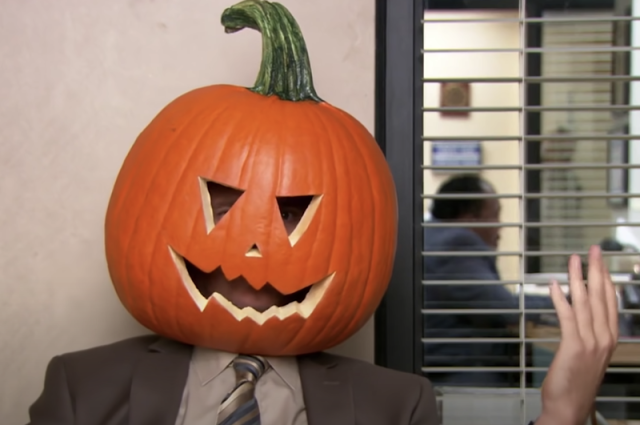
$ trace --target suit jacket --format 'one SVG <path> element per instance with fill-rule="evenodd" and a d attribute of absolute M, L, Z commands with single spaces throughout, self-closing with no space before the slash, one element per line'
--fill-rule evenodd
<path fill-rule="evenodd" d="M 156 336 L 147 336 L 129 339 L 108 345 L 54 357 L 48 365 L 42 393 L 29 410 L 30 420 L 29 425 L 174 425 L 187 379 L 193 347 Z M 322 353 L 298 357 L 303 393 L 309 425 L 439 425 L 434 393 L 428 380 L 419 376 L 387 369 L 353 359 Z"/>

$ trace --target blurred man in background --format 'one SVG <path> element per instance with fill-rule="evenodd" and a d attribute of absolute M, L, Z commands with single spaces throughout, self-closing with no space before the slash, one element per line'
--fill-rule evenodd
<path fill-rule="evenodd" d="M 519 296 L 501 284 L 495 254 L 499 241 L 500 203 L 491 184 L 476 175 L 460 175 L 450 178 L 438 188 L 437 195 L 460 195 L 454 198 L 435 198 L 431 210 L 431 221 L 424 231 L 424 245 L 423 276 L 427 284 L 423 290 L 423 308 L 443 310 L 482 309 L 519 310 Z M 426 342 L 424 346 L 424 364 L 431 367 L 519 367 L 519 344 L 497 342 L 474 342 L 454 343 Z M 493 313 L 457 314 L 426 313 L 424 320 L 424 338 L 502 338 L 515 336 L 513 330 L 519 323 L 519 313 Z M 519 373 L 470 372 L 450 372 L 429 374 L 429 378 L 437 385 L 453 385 L 487 387 L 504 387 L 519 386 Z M 552 309 L 553 305 L 549 297 L 525 295 L 525 309 Z M 430 256 L 428 252 L 448 251 L 452 254 Z M 527 314 L 527 320 L 536 320 L 536 315 Z"/>

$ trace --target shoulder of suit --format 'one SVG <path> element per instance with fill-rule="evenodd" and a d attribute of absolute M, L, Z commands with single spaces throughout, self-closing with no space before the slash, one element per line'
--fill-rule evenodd
<path fill-rule="evenodd" d="M 56 364 L 63 369 L 71 392 L 79 394 L 90 390 L 91 385 L 97 382 L 102 383 L 108 382 L 112 384 L 125 382 L 130 378 L 141 358 L 163 339 L 156 335 L 144 335 L 77 351 L 69 352 L 56 356 L 50 363 L 50 365 Z"/>
<path fill-rule="evenodd" d="M 147 352 L 152 345 L 162 338 L 156 335 L 144 335 L 130 338 L 86 349 L 65 353 L 59 356 L 65 363 L 71 362 L 72 363 L 83 362 L 98 363 L 102 362 L 107 363 L 111 363 L 117 360 L 137 357 L 136 354 L 141 354 Z"/>
<path fill-rule="evenodd" d="M 429 380 L 425 377 L 416 374 L 394 370 L 361 360 L 343 356 L 326 353 L 322 353 L 338 365 L 349 369 L 351 374 L 359 381 L 374 381 L 378 383 L 382 382 L 389 383 L 396 383 L 409 388 L 414 386 L 418 387 L 422 386 L 426 387 L 428 391 L 432 391 L 432 386 Z"/>

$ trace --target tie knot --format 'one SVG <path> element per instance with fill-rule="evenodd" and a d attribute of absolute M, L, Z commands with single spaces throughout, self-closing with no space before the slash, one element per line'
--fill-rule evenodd
<path fill-rule="evenodd" d="M 267 361 L 263 358 L 259 356 L 238 355 L 233 361 L 233 367 L 236 373 L 236 378 L 238 382 L 243 381 L 248 381 L 254 383 L 262 376 L 269 366 Z"/>

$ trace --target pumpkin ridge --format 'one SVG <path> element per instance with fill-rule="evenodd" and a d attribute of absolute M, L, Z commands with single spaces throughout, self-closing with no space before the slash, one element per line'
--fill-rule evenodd
<path fill-rule="evenodd" d="M 325 153 L 328 149 L 331 153 L 332 161 L 323 161 L 322 186 L 323 195 L 328 192 L 337 193 L 337 184 L 335 180 L 326 176 L 336 176 L 335 156 L 330 146 L 325 143 L 318 143 L 316 145 L 321 153 L 320 157 L 325 158 L 330 155 Z M 315 116 L 313 121 L 314 126 L 322 128 L 322 132 L 325 136 L 329 133 L 326 127 L 318 117 L 321 115 L 318 110 L 314 109 L 306 112 Z M 328 259 L 328 264 L 330 268 L 333 263 L 334 265 L 335 252 L 332 252 Z M 320 248 L 317 242 L 312 244 L 313 249 L 312 254 L 313 256 Z M 335 243 L 335 228 L 331 237 L 331 244 Z M 324 172 L 324 167 L 328 167 L 327 166 L 331 168 L 331 172 Z M 331 185 L 331 189 L 327 190 L 327 182 Z M 320 217 L 327 220 L 327 215 L 325 214 Z M 334 196 L 334 201 L 337 205 L 338 198 Z M 317 226 L 322 227 L 322 220 Z M 307 278 L 306 273 L 304 278 Z"/>
<path fill-rule="evenodd" d="M 352 157 L 351 153 L 356 153 L 358 158 L 368 158 L 370 155 L 368 150 L 359 145 L 359 139 L 351 130 L 350 126 L 346 125 L 344 115 L 332 113 L 328 115 L 331 119 L 330 125 L 341 127 L 351 143 L 344 143 L 340 145 L 345 152 L 343 157 L 348 158 Z M 369 303 L 359 303 L 356 308 L 351 310 L 352 314 L 345 329 L 359 329 L 363 323 L 358 326 L 358 322 L 362 320 L 362 309 L 367 307 Z M 372 263 L 374 248 L 375 236 L 371 237 L 371 243 L 366 246 L 369 250 L 369 255 L 363 255 L 367 265 L 362 269 L 367 270 L 364 277 L 368 283 L 370 280 L 372 269 L 376 267 Z M 364 285 L 359 288 L 361 292 L 357 295 L 357 299 L 367 299 L 368 292 L 372 290 L 371 285 Z M 369 173 L 367 168 L 368 161 L 364 160 L 359 171 L 369 177 Z M 362 198 L 372 200 L 375 194 L 371 186 L 371 179 L 367 178 L 367 186 L 372 196 Z M 356 167 L 348 167 L 349 181 L 353 181 L 354 176 L 357 178 L 353 172 Z M 369 212 L 376 208 L 371 201 L 363 210 Z M 375 221 L 372 221 L 372 226 L 367 235 L 375 235 L 375 225 Z M 350 238 L 353 250 L 354 248 L 354 236 Z M 350 264 L 348 268 L 350 272 L 355 269 Z M 350 205 L 350 210 L 353 211 L 353 205 Z M 363 208 L 361 203 L 358 208 Z"/>
<path fill-rule="evenodd" d="M 249 191 L 249 185 L 246 183 L 251 181 L 250 172 L 252 168 L 248 161 L 243 161 L 238 172 L 238 181 L 242 187 L 246 187 L 245 192 Z M 249 140 L 248 147 L 245 157 L 253 159 L 255 152 L 258 147 L 258 138 L 252 134 L 249 138 L 245 133 L 246 140 Z M 231 139 L 228 134 L 221 150 L 215 169 L 217 169 L 220 161 L 225 157 L 225 148 L 226 150 L 231 143 L 235 143 Z M 229 275 L 229 271 L 227 267 L 225 271 L 224 264 L 228 263 L 225 254 L 220 263 L 220 268 L 226 279 L 232 280 L 240 275 Z M 227 252 L 227 246 L 230 242 L 228 238 L 224 238 L 222 252 Z M 234 122 L 229 124 L 233 128 L 238 125 Z M 258 129 L 252 128 L 252 133 L 258 133 Z M 249 178 L 246 177 L 245 173 L 249 173 Z M 249 111 L 247 112 L 251 113 L 254 111 Z M 241 201 L 239 197 L 237 201 Z M 246 171 L 248 167 L 249 172 Z"/>
<path fill-rule="evenodd" d="M 198 137 L 199 142 L 193 152 L 195 152 L 202 142 L 208 139 L 205 137 L 216 125 L 221 116 L 230 108 L 227 107 L 216 110 L 210 117 L 210 122 L 205 127 L 202 132 Z M 192 223 L 189 227 L 191 228 L 190 236 L 187 243 L 186 248 L 187 252 L 191 248 L 196 230 L 195 230 L 198 223 L 198 217 L 202 217 L 204 213 L 201 209 L 197 209 L 192 219 Z M 226 141 L 222 145 L 220 153 L 216 159 L 216 163 L 208 168 L 209 176 L 213 174 L 212 170 L 216 170 L 224 154 L 224 148 L 227 146 Z M 186 163 L 188 163 L 193 159 L 193 155 L 190 155 Z M 179 181 L 183 178 L 184 171 L 180 174 Z M 203 178 L 208 179 L 208 176 L 203 176 L 199 175 L 198 178 Z"/>
<path fill-rule="evenodd" d="M 363 161 L 364 167 L 362 171 L 367 174 L 367 186 L 371 195 L 370 199 L 371 201 L 366 210 L 370 212 L 374 219 L 371 224 L 370 234 L 373 235 L 369 249 L 369 255 L 365 257 L 368 260 L 366 278 L 367 283 L 371 280 L 371 276 L 375 267 L 372 262 L 375 253 L 379 248 L 380 238 L 375 236 L 376 234 L 375 230 L 377 221 L 375 217 L 379 211 L 372 200 L 377 196 L 373 187 L 372 179 L 376 179 L 377 173 L 371 173 L 369 161 Z M 362 144 L 362 138 L 355 134 L 351 127 L 345 124 L 344 119 L 351 119 L 350 116 L 340 109 L 333 107 L 339 114 L 331 116 L 333 123 L 343 128 L 353 142 L 353 151 L 357 152 L 359 158 L 370 157 L 371 150 Z M 360 327 L 363 325 L 357 326 L 357 322 L 363 317 L 362 310 L 368 308 L 367 304 L 361 303 L 351 318 L 346 328 Z M 362 287 L 361 299 L 367 299 L 371 292 L 375 292 L 376 288 L 371 285 L 367 285 Z M 365 132 L 370 135 L 367 129 L 363 125 L 361 131 Z"/>
<path fill-rule="evenodd" d="M 245 137 L 250 140 L 247 151 L 244 158 L 250 158 L 251 161 L 244 160 L 240 167 L 238 175 L 240 184 L 248 188 L 249 188 L 248 182 L 252 181 L 252 173 L 254 162 L 255 152 L 259 149 L 260 141 L 260 129 L 253 127 L 251 129 L 250 135 L 245 133 Z M 225 147 L 227 146 L 225 142 Z"/>
<path fill-rule="evenodd" d="M 351 141 L 336 136 L 336 130 L 329 132 L 329 136 L 332 140 L 328 145 L 332 154 L 334 167 L 338 174 L 342 173 L 349 177 L 351 168 L 349 162 L 350 155 L 346 155 L 347 147 Z M 335 326 L 340 328 L 342 334 L 351 327 L 350 322 L 353 318 L 354 309 L 340 309 L 341 315 L 334 315 L 328 325 L 326 329 L 333 329 L 331 322 L 335 322 L 342 326 Z M 350 281 L 352 275 L 354 270 L 352 266 L 354 258 L 354 235 L 352 226 L 345 226 L 348 230 L 349 236 L 346 238 L 349 244 L 349 251 L 352 255 L 348 255 L 344 266 L 346 273 L 344 277 L 345 281 Z M 325 129 L 333 128 L 334 121 L 344 128 L 342 121 L 331 112 L 327 113 L 323 110 L 317 112 L 319 121 Z M 344 210 L 348 211 L 351 221 L 359 219 L 353 215 L 352 202 L 353 204 L 353 195 L 351 183 L 344 186 L 348 194 L 342 194 L 346 202 L 343 203 Z M 343 286 L 339 304 L 343 299 L 345 303 L 353 303 L 357 305 L 352 299 L 362 299 L 360 294 L 351 294 L 345 297 L 345 292 L 346 286 Z M 338 226 L 334 226 L 334 240 L 337 236 Z M 342 312 L 344 311 L 351 312 L 351 317 Z M 343 163 L 344 169 L 340 169 L 340 161 Z M 333 140 L 342 140 L 342 143 L 336 143 Z M 346 178 L 347 181 L 351 182 L 351 178 Z M 318 337 L 324 336 L 321 332 Z M 347 326 L 345 322 L 349 323 Z"/>
<path fill-rule="evenodd" d="M 131 276 L 131 268 L 129 251 L 134 240 L 136 240 L 135 234 L 137 229 L 139 229 L 139 221 L 141 216 L 140 209 L 143 208 L 151 192 L 147 188 L 144 192 L 141 202 L 134 209 L 131 200 L 132 193 L 129 189 L 124 193 L 119 195 L 115 200 L 122 200 L 118 206 L 119 208 L 112 214 L 118 218 L 124 214 L 123 208 L 138 212 L 131 226 L 133 230 L 130 234 L 124 246 L 120 248 L 123 252 L 121 264 L 116 269 L 121 271 L 124 276 Z M 160 156 L 159 160 L 156 160 L 155 167 L 153 174 L 149 182 L 149 187 L 155 179 L 170 150 L 171 144 L 167 143 L 167 148 Z M 178 134 L 174 134 L 174 140 L 186 129 L 191 122 L 197 119 L 201 114 L 195 113 L 192 117 L 188 118 Z M 144 167 L 134 167 L 130 172 L 136 176 L 130 180 L 135 182 L 139 176 L 145 172 Z M 128 300 L 127 305 L 129 305 L 132 296 L 129 290 L 126 296 Z M 139 155 L 145 152 L 146 144 L 144 144 Z M 108 212 L 107 217 L 111 216 Z"/>
<path fill-rule="evenodd" d="M 300 101 L 309 100 L 317 102 L 324 102 L 317 94 L 313 85 L 312 73 L 306 44 L 301 31 L 296 21 L 288 10 L 281 4 L 264 0 L 246 0 L 226 9 L 221 16 L 221 22 L 227 33 L 237 32 L 245 28 L 249 28 L 259 31 L 262 35 L 262 59 L 259 72 L 254 85 L 250 90 L 258 94 L 266 96 L 274 95 L 282 100 L 293 101 Z"/>
<path fill-rule="evenodd" d="M 230 138 L 226 137 L 224 142 L 221 147 L 220 152 L 216 160 L 215 165 L 212 165 L 208 168 L 209 176 L 213 176 L 218 168 L 225 155 L 225 149 L 230 145 Z M 215 117 L 211 118 L 211 121 L 201 136 L 205 136 L 207 134 L 217 125 L 217 121 L 220 120 L 225 111 L 233 108 L 224 108 L 217 111 Z M 203 212 L 200 208 L 194 218 L 194 222 L 191 228 L 191 236 L 187 242 L 186 251 L 190 252 L 194 240 L 195 228 L 198 222 L 198 215 L 203 216 Z M 206 137 L 200 137 L 199 139 L 201 143 L 205 143 Z M 223 242 L 225 245 L 224 252 L 226 249 L 226 245 L 229 241 L 225 238 Z M 207 175 L 203 178 L 209 178 Z M 244 194 L 237 199 L 239 200 Z"/>
<path fill-rule="evenodd" d="M 279 159 L 276 167 L 275 168 L 275 175 L 272 183 L 275 187 L 274 188 L 274 193 L 279 184 L 281 173 L 282 155 L 281 153 L 283 149 L 281 144 L 278 145 L 278 155 Z M 268 278 L 270 270 L 270 265 L 272 262 L 269 258 L 267 266 L 263 268 L 263 273 L 264 277 L 259 280 L 264 281 L 268 282 Z M 272 233 L 269 233 L 265 243 L 267 247 L 268 246 L 272 246 L 274 237 Z M 279 211 L 280 211 L 277 202 L 277 198 L 273 198 L 271 201 L 272 208 L 276 208 L 276 214 L 280 214 Z M 286 228 L 285 230 L 284 225 L 282 222 L 278 224 L 283 224 L 282 229 L 286 234 Z M 273 214 L 270 214 L 271 220 L 273 220 Z M 275 227 L 273 222 L 270 227 Z M 289 253 L 289 258 L 291 255 L 291 250 Z M 276 286 L 272 284 L 274 287 Z"/>
<path fill-rule="evenodd" d="M 286 350 L 303 344 L 306 346 L 315 346 L 318 342 L 318 336 L 328 328 L 326 323 L 322 332 L 317 332 L 311 337 L 305 332 L 298 332 L 292 337 L 284 348 Z M 320 174 L 323 178 L 321 186 L 323 194 L 327 193 L 326 185 L 326 181 L 331 180 L 324 177 L 332 174 L 325 172 L 325 166 L 334 167 L 333 171 L 335 176 L 335 165 L 334 161 L 322 161 L 322 171 Z M 326 127 L 319 123 L 320 119 L 315 119 L 320 115 L 318 110 L 315 109 L 305 110 L 305 113 L 312 114 L 314 119 L 308 121 L 310 125 L 317 127 L 321 126 L 326 134 Z M 326 143 L 318 143 L 313 146 L 319 150 L 317 156 L 322 158 L 326 157 Z M 310 257 L 313 257 L 319 248 L 317 243 L 312 243 Z M 335 257 L 334 250 L 328 258 L 328 268 L 331 268 Z M 322 227 L 323 219 L 327 220 L 326 215 L 322 215 L 316 220 L 320 220 L 319 227 Z M 308 281 L 307 269 L 303 273 L 303 280 Z M 332 245 L 335 240 L 335 231 L 332 237 Z M 320 299 L 316 308 L 325 300 Z M 302 329 L 307 327 L 306 321 Z M 331 191 L 335 191 L 335 184 Z M 326 292 L 323 298 L 327 296 Z M 327 291 L 331 290 L 330 287 Z"/>
<path fill-rule="evenodd" d="M 215 173 L 225 155 L 225 150 L 230 142 L 228 136 L 221 145 L 220 151 L 216 159 L 215 164 L 212 164 L 207 167 L 207 176 L 200 175 L 197 177 L 209 180 Z M 190 252 L 194 239 L 195 241 L 194 235 L 201 233 L 195 229 L 199 221 L 199 217 L 203 217 L 205 213 L 201 210 L 204 206 L 203 204 L 202 207 L 196 210 L 192 220 L 190 235 L 186 244 L 185 251 Z M 220 120 L 224 113 L 230 109 L 228 106 L 217 111 L 215 115 L 211 117 L 209 123 L 202 133 L 199 139 L 200 143 L 205 143 L 203 142 L 208 139 L 205 137 L 216 125 L 218 120 Z M 205 225 L 205 231 L 206 229 L 206 223 Z"/>
<path fill-rule="evenodd" d="M 328 321 L 323 329 L 314 335 L 311 345 L 315 345 L 325 337 L 327 333 L 339 334 L 336 339 L 341 341 L 345 339 L 342 336 L 348 328 L 344 326 L 335 326 L 335 323 L 339 324 L 342 320 L 341 314 L 334 314 Z M 320 143 L 321 149 L 329 152 L 329 154 L 323 154 L 323 157 L 330 157 L 331 161 L 324 162 L 331 168 L 331 172 L 323 173 L 323 176 L 335 176 L 339 174 L 337 163 L 338 161 L 334 147 L 334 143 Z M 333 139 L 334 137 L 327 124 L 325 114 L 315 108 L 312 112 L 315 116 L 314 124 L 322 128 L 325 136 Z M 352 256 L 349 254 L 346 266 L 340 268 L 345 269 L 343 279 L 348 282 L 350 270 L 349 265 Z M 332 226 L 333 230 L 331 237 L 332 245 L 335 244 L 337 237 L 337 226 Z M 338 193 L 338 186 L 336 178 L 330 179 L 333 187 L 331 192 Z M 336 256 L 338 255 L 335 249 L 333 250 L 330 257 L 329 264 L 333 264 L 337 261 Z M 345 285 L 339 288 L 339 295 L 335 297 L 339 300 L 343 298 L 345 294 Z M 334 201 L 336 205 L 335 207 L 339 209 L 342 201 L 340 196 L 336 196 Z M 318 249 L 318 244 L 314 244 L 314 249 Z M 341 329 L 338 333 L 335 329 Z M 351 241 L 352 237 L 347 239 Z"/>
<path fill-rule="evenodd" d="M 325 186 L 326 178 L 327 174 L 322 172 L 322 184 L 320 185 L 322 189 L 320 194 L 323 195 L 327 192 Z M 317 241 L 314 241 L 311 245 L 312 248 L 310 256 L 313 258 L 317 255 L 318 245 Z M 304 280 L 309 282 L 309 274 L 313 274 L 306 267 L 302 275 Z M 310 109 L 305 109 L 304 113 L 308 116 L 310 114 L 316 114 L 317 116 L 317 111 L 314 109 L 308 108 Z M 327 270 L 323 272 L 323 274 L 330 273 L 331 265 L 332 263 L 330 259 L 327 265 Z M 321 151 L 326 148 L 322 142 L 313 147 L 320 148 L 320 152 Z M 321 217 L 314 217 L 314 221 L 326 216 L 321 214 Z M 314 125 L 317 125 L 316 119 L 312 121 L 308 121 L 314 123 Z M 304 234 L 300 238 L 301 241 L 304 236 Z M 321 303 L 322 299 L 318 302 Z M 312 154 L 310 152 L 306 154 Z M 318 224 L 321 225 L 321 222 Z"/>
<path fill-rule="evenodd" d="M 207 140 L 204 136 L 215 126 L 217 118 L 228 108 L 216 110 L 212 115 L 210 110 L 206 108 L 198 112 L 196 116 L 206 113 L 210 114 L 209 122 L 202 130 L 202 132 L 193 140 L 199 140 L 201 143 L 192 143 L 193 147 L 187 156 L 182 169 L 177 175 L 175 189 L 169 192 L 169 201 L 166 208 L 162 214 L 162 220 L 159 221 L 163 224 L 170 209 L 168 206 L 172 204 L 181 182 L 185 177 L 185 172 L 193 160 L 203 140 Z M 156 256 L 163 252 L 165 252 L 169 242 L 160 236 L 160 231 L 153 236 L 153 248 L 150 262 L 153 263 Z M 157 303 L 151 302 L 151 314 L 155 323 L 157 324 L 159 315 L 155 307 Z M 182 327 L 177 317 L 172 317 L 175 329 L 180 331 L 183 335 Z M 148 282 L 153 282 L 152 274 L 156 271 L 150 266 L 147 274 Z M 185 290 L 179 286 L 174 286 L 174 303 L 178 302 L 177 290 Z M 190 227 L 193 229 L 198 221 L 196 213 L 194 224 Z M 150 291 L 149 296 L 150 302 L 154 292 Z M 184 127 L 190 127 L 187 123 Z M 193 239 L 189 238 L 190 242 Z"/>
<path fill-rule="evenodd" d="M 130 194 L 128 189 L 133 185 L 130 184 L 119 191 L 117 208 L 113 211 L 116 215 L 120 215 L 123 206 L 128 209 L 132 208 L 126 201 Z M 136 152 L 136 157 L 132 157 L 131 154 L 136 144 L 128 152 L 126 160 L 128 162 L 137 162 L 137 157 L 143 156 L 146 151 L 147 144 L 142 145 L 140 150 Z M 185 120 L 180 131 L 181 132 L 190 125 L 192 121 L 196 119 L 199 115 L 197 110 L 193 115 L 193 116 Z M 145 139 L 150 139 L 148 133 L 151 129 L 149 124 L 139 136 L 137 140 L 144 138 Z M 134 174 L 137 176 L 145 171 L 143 167 L 132 167 L 132 170 L 128 170 L 130 174 Z M 162 164 L 166 156 L 166 150 L 157 161 L 158 164 Z M 167 108 L 166 107 L 156 115 L 156 118 L 166 112 Z M 156 133 L 161 133 L 162 131 L 158 129 L 154 129 Z M 131 181 L 136 181 L 138 178 L 132 178 Z M 191 92 L 181 96 L 183 97 L 191 93 Z M 168 148 L 171 144 L 167 144 Z M 179 136 L 179 133 L 174 136 Z"/>
<path fill-rule="evenodd" d="M 179 291 L 184 290 L 183 285 L 173 285 L 172 290 L 172 303 L 176 311 L 181 310 L 179 309 L 180 301 L 180 295 Z M 181 321 L 179 320 L 177 315 L 173 315 L 171 318 L 173 323 L 174 329 L 176 329 L 180 335 L 185 335 L 188 333 L 188 329 L 184 328 Z"/>
<path fill-rule="evenodd" d="M 155 166 L 149 181 L 149 186 L 151 186 L 159 171 L 171 148 L 171 143 L 167 143 L 167 148 L 159 156 L 159 158 L 153 161 Z M 119 208 L 115 212 L 118 217 L 123 214 L 123 207 L 130 210 L 138 210 L 141 208 L 132 208 L 132 205 L 125 201 L 130 200 L 132 195 L 128 190 L 127 192 L 119 195 L 117 199 L 122 200 L 118 206 Z M 174 140 L 179 137 L 181 132 L 188 128 L 192 121 L 198 118 L 200 114 L 196 113 L 186 121 L 178 133 L 174 136 Z M 143 168 L 145 167 L 137 167 L 131 172 L 137 176 L 149 172 Z M 147 189 L 144 196 L 139 203 L 144 206 L 150 193 Z M 138 214 L 134 221 L 132 227 L 137 229 L 140 215 Z M 132 234 L 125 248 L 125 258 L 129 247 L 129 242 L 134 239 Z M 148 144 L 144 144 L 139 155 L 146 151 Z M 138 178 L 132 178 L 133 182 Z M 130 188 L 132 184 L 127 187 Z"/>
<path fill-rule="evenodd" d="M 159 293 L 156 291 L 149 291 L 150 309 L 152 319 L 157 325 L 159 322 L 159 317 L 161 317 L 156 307 L 159 303 L 153 302 L 154 294 L 161 296 L 166 296 L 166 294 Z M 162 250 L 157 246 L 165 242 L 160 236 L 161 232 L 157 232 L 152 238 L 153 242 L 152 243 L 153 249 L 150 257 L 149 263 L 152 264 L 155 258 Z M 163 224 L 177 191 L 175 189 L 169 192 L 169 202 L 166 204 L 167 206 L 162 214 L 162 218 L 159 222 Z M 157 271 L 152 267 L 149 267 L 147 273 L 147 282 L 153 282 L 153 273 Z M 193 154 L 197 149 L 198 144 L 192 144 L 194 145 L 185 162 L 188 165 L 193 157 Z M 184 176 L 184 170 L 187 168 L 185 164 L 183 169 L 179 174 L 176 180 L 176 188 Z M 155 175 L 152 181 L 155 179 Z"/>
<path fill-rule="evenodd" d="M 170 190 L 168 190 L 169 200 L 165 205 L 165 209 L 160 215 L 159 223 L 163 224 L 178 191 L 181 181 L 184 179 L 185 173 L 192 161 L 195 153 L 200 145 L 199 143 L 191 143 L 191 149 L 187 155 L 185 160 L 182 165 L 182 169 L 178 172 L 174 187 Z M 211 112 L 205 108 L 196 113 L 184 123 L 181 131 L 174 135 L 173 142 L 182 135 L 182 130 L 191 128 L 191 123 L 200 117 Z M 157 178 L 165 159 L 171 150 L 172 143 L 168 143 L 167 147 L 152 176 L 148 184 L 152 187 Z M 153 291 L 149 291 L 150 311 L 153 322 L 157 325 L 159 322 L 159 314 L 155 307 L 157 303 L 152 301 L 154 300 L 154 294 L 162 296 L 166 294 L 159 294 Z M 162 249 L 157 249 L 157 245 L 162 241 L 159 231 L 152 236 L 152 245 L 154 248 L 151 253 L 148 262 L 152 264 L 156 255 L 163 251 Z M 207 133 L 215 123 L 215 119 L 211 119 L 208 125 L 203 128 L 201 133 L 193 139 L 201 140 L 203 135 Z M 149 267 L 147 273 L 147 282 L 153 282 L 151 275 L 153 268 Z M 142 214 L 139 213 L 136 219 L 136 223 L 135 227 L 138 228 L 137 223 Z M 146 195 L 142 203 L 143 207 L 147 201 Z M 127 252 L 131 247 L 130 242 L 127 246 Z M 217 116 L 225 109 L 218 111 Z M 130 257 L 125 253 L 125 258 Z M 151 192 L 147 190 L 147 195 Z M 133 236 L 130 241 L 134 239 Z"/>
<path fill-rule="evenodd" d="M 345 180 L 352 181 L 353 173 L 350 173 L 354 167 L 349 166 L 349 158 L 353 157 L 349 154 L 355 149 L 348 149 L 352 144 L 356 142 L 354 137 L 345 124 L 342 116 L 335 114 L 333 106 L 329 113 L 324 112 L 320 114 L 323 123 L 325 127 L 332 127 L 336 126 L 341 128 L 348 139 L 341 143 L 329 144 L 335 149 L 340 149 L 341 151 L 338 157 L 343 159 L 345 165 L 345 169 L 344 173 L 349 177 Z M 357 288 L 362 292 L 339 298 L 347 303 L 351 302 L 354 308 L 346 308 L 345 310 L 351 313 L 349 316 L 345 315 L 338 319 L 334 316 L 333 320 L 341 324 L 342 334 L 352 335 L 353 322 L 359 319 L 359 312 L 360 306 L 364 303 L 359 303 L 349 300 L 354 298 L 362 301 L 367 285 Z M 348 255 L 348 261 L 345 266 L 346 271 L 345 281 L 351 281 L 354 269 L 352 265 L 354 261 L 354 254 Z M 348 210 L 353 219 L 357 219 L 353 209 L 353 201 L 354 197 L 353 188 L 349 183 L 349 197 Z M 350 237 L 348 238 L 350 252 L 355 252 L 357 249 L 353 227 L 349 226 Z M 366 155 L 361 155 L 357 158 L 366 158 Z M 344 294 L 346 287 L 343 287 L 343 294 Z M 368 268 L 370 268 L 371 264 L 367 264 Z"/>

